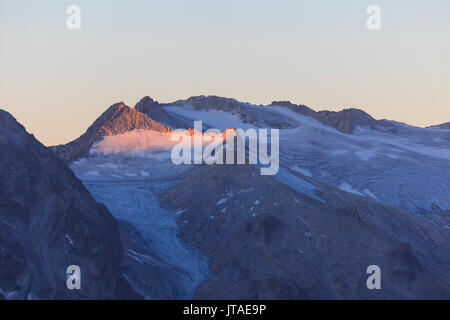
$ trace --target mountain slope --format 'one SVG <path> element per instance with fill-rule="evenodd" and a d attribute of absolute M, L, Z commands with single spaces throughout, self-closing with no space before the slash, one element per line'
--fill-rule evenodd
<path fill-rule="evenodd" d="M 194 120 L 203 120 L 203 128 L 280 128 L 280 171 L 274 177 L 262 177 L 253 166 L 175 166 L 170 159 L 170 152 L 162 152 L 138 141 L 144 135 L 133 133 L 103 139 L 110 151 L 125 141 L 131 145 L 142 145 L 146 152 L 134 152 L 125 148 L 120 153 L 107 151 L 73 163 L 71 167 L 87 186 L 97 200 L 103 202 L 117 218 L 125 220 L 142 233 L 145 241 L 169 264 L 161 269 L 164 276 L 156 279 L 168 279 L 167 272 L 177 276 L 176 284 L 161 285 L 167 293 L 180 297 L 212 298 L 297 299 L 301 298 L 360 299 L 382 298 L 391 299 L 449 298 L 449 238 L 450 142 L 447 131 L 420 128 L 385 120 L 376 120 L 362 110 L 350 109 L 337 112 L 319 111 L 285 102 L 275 102 L 269 106 L 257 106 L 226 98 L 201 96 L 162 105 L 146 97 L 134 109 L 171 127 L 176 119 L 192 127 Z M 382 291 L 368 291 L 366 268 L 374 263 L 382 268 Z M 145 280 L 137 279 L 139 290 L 146 290 Z M 175 218 L 180 228 L 181 242 L 173 225 Z M 156 141 L 166 135 L 151 133 L 152 139 Z M 140 263 L 135 254 L 130 251 L 128 257 Z"/>
<path fill-rule="evenodd" d="M 270 111 L 271 107 L 278 106 L 286 108 L 300 114 L 317 120 L 328 126 L 335 128 L 340 131 L 347 134 L 352 134 L 358 126 L 370 127 L 381 126 L 393 129 L 394 125 L 390 122 L 385 120 L 377 120 L 362 110 L 353 108 L 336 111 L 315 111 L 307 106 L 294 104 L 288 101 L 274 101 L 264 109 L 266 113 Z M 238 115 L 244 123 L 249 123 L 257 125 L 258 127 L 289 128 L 294 126 L 288 121 L 280 121 L 280 119 L 265 119 L 262 121 L 260 115 L 251 111 L 251 104 L 240 102 L 234 99 L 215 96 L 196 96 L 183 100 L 176 101 L 164 106 L 177 106 L 192 107 L 195 111 L 216 110 Z"/>
<path fill-rule="evenodd" d="M 450 294 L 450 246 L 449 232 L 441 224 L 423 219 L 404 210 L 387 207 L 370 200 L 319 184 L 308 178 L 291 172 L 291 184 L 295 189 L 285 186 L 271 177 L 260 176 L 254 166 L 215 166 L 203 167 L 164 193 L 161 198 L 162 205 L 184 213 L 179 217 L 182 238 L 208 256 L 213 276 L 201 285 L 196 294 L 197 299 L 425 299 L 450 299 Z M 379 265 L 382 273 L 382 290 L 368 290 L 366 286 L 367 275 L 366 270 L 369 265 Z M 303 189 L 307 185 L 316 189 L 314 197 Z"/>
<path fill-rule="evenodd" d="M 447 122 L 445 123 L 439 125 L 431 126 L 429 128 L 447 129 L 450 130 L 450 122 Z"/>
<path fill-rule="evenodd" d="M 117 223 L 105 207 L 95 201 L 69 168 L 49 150 L 41 144 L 31 135 L 7 112 L 0 110 L 0 205 L 0 298 L 15 299 L 122 299 L 139 297 L 130 287 L 122 275 L 122 251 Z M 66 268 L 71 265 L 78 265 L 81 269 L 81 283 L 82 289 L 69 291 L 66 286 Z"/>
<path fill-rule="evenodd" d="M 184 121 L 180 119 L 170 116 L 162 107 L 166 104 L 161 104 L 151 98 L 146 96 L 137 103 L 134 108 L 138 111 L 145 114 L 150 118 L 155 121 L 165 125 L 173 129 L 180 129 L 184 128 L 185 129 L 189 128 L 189 125 Z"/>
<path fill-rule="evenodd" d="M 104 112 L 87 130 L 84 134 L 77 139 L 67 144 L 53 147 L 52 148 L 64 161 L 71 162 L 80 158 L 89 156 L 89 149 L 95 142 L 101 139 L 105 136 L 110 136 L 127 132 L 136 129 L 151 130 L 161 132 L 168 132 L 170 129 L 166 126 L 153 120 L 143 113 L 135 109 L 129 107 L 122 103 L 118 103 L 113 105 Z"/>

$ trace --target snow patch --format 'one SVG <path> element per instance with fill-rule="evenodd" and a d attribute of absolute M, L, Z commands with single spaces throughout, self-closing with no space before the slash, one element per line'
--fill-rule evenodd
<path fill-rule="evenodd" d="M 354 189 L 353 189 L 351 185 L 347 183 L 342 183 L 339 187 L 340 190 L 350 193 L 366 197 L 367 196 L 363 194 Z"/>
<path fill-rule="evenodd" d="M 296 165 L 292 167 L 291 168 L 291 169 L 304 175 L 308 177 L 312 177 L 312 175 L 308 170 L 300 168 Z"/>
<path fill-rule="evenodd" d="M 70 236 L 66 234 L 65 237 L 73 247 L 74 243 Z"/>
<path fill-rule="evenodd" d="M 355 155 L 359 157 L 361 160 L 366 161 L 370 160 L 372 157 L 376 156 L 376 150 L 374 149 L 370 150 L 363 150 L 356 152 L 355 151 Z"/>
<path fill-rule="evenodd" d="M 148 177 L 146 176 L 150 176 L 150 174 L 148 172 L 144 171 L 141 170 L 140 172 L 141 176 Z"/>
<path fill-rule="evenodd" d="M 84 174 L 82 175 L 85 176 L 95 176 L 97 177 L 101 176 L 99 172 L 94 170 L 90 170 L 88 171 Z"/>
<path fill-rule="evenodd" d="M 136 177 L 137 175 L 133 173 L 125 173 L 126 176 L 131 177 Z"/>

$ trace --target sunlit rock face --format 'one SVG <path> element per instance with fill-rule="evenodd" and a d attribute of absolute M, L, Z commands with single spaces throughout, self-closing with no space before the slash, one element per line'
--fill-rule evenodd
<path fill-rule="evenodd" d="M 135 129 L 151 130 L 158 132 L 167 132 L 171 129 L 164 125 L 151 119 L 145 114 L 127 106 L 121 102 L 113 105 L 102 114 L 87 130 L 84 134 L 77 139 L 65 145 L 57 146 L 52 148 L 63 160 L 70 162 L 89 155 L 89 150 L 94 143 L 100 140 L 105 136 L 109 136 L 126 133 Z"/>
<path fill-rule="evenodd" d="M 139 298 L 123 277 L 122 261 L 123 251 L 120 241 L 118 225 L 104 205 L 97 203 L 73 173 L 56 155 L 41 144 L 31 135 L 9 114 L 0 110 L 0 294 L 0 298 L 9 299 L 116 299 Z M 66 283 L 66 270 L 69 265 L 78 265 L 81 269 L 81 290 L 68 290 Z"/>

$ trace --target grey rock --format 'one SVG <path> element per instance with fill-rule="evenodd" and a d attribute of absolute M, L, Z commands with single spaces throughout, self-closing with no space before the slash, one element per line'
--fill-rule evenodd
<path fill-rule="evenodd" d="M 271 177 L 261 176 L 253 166 L 212 166 L 201 168 L 162 195 L 161 205 L 186 210 L 180 218 L 181 236 L 209 257 L 213 276 L 198 289 L 195 298 L 204 299 L 450 299 L 450 236 L 445 227 L 402 209 L 388 207 L 365 198 L 350 194 L 316 182 L 306 176 L 297 176 L 318 188 L 316 194 L 322 201 L 283 185 Z M 368 290 L 366 286 L 368 276 L 366 272 L 368 265 L 379 265 L 382 272 L 382 290 Z"/>
<path fill-rule="evenodd" d="M 187 129 L 193 127 L 186 122 L 181 119 L 176 118 L 168 114 L 163 108 L 166 104 L 161 104 L 158 102 L 147 96 L 146 96 L 137 103 L 134 108 L 138 111 L 145 114 L 154 121 L 158 122 L 172 129 Z"/>
<path fill-rule="evenodd" d="M 55 154 L 40 143 L 31 135 L 7 112 L 0 110 L 0 195 L 0 287 L 3 298 L 14 299 L 116 299 L 139 298 L 138 294 L 133 291 L 123 276 L 122 261 L 123 252 L 116 222 L 104 205 L 96 203 L 84 186 L 73 173 Z M 81 290 L 68 290 L 66 283 L 66 270 L 69 265 L 78 265 L 81 269 Z"/>

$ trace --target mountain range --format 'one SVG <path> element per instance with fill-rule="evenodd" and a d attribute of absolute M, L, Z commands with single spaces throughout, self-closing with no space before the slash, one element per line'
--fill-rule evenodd
<path fill-rule="evenodd" d="M 362 110 L 351 108 L 337 112 L 319 111 L 286 101 L 275 101 L 265 107 L 218 96 L 199 96 L 170 103 L 160 103 L 144 96 L 132 109 L 121 102 L 111 106 L 77 139 L 67 144 L 45 148 L 6 112 L 0 112 L 0 146 L 3 156 L 0 160 L 0 241 L 1 245 L 0 297 L 8 299 L 69 299 L 186 298 L 215 299 L 450 299 L 450 130 L 448 123 L 427 128 L 420 128 L 389 120 L 377 120 Z M 176 165 L 171 162 L 169 137 L 173 129 L 192 129 L 194 120 L 202 120 L 205 128 L 280 129 L 280 171 L 274 176 L 261 176 L 254 165 Z M 68 291 L 65 285 L 65 268 L 72 264 L 81 265 L 85 285 L 81 291 Z M 377 264 L 382 272 L 382 290 L 368 290 L 366 268 Z"/>

